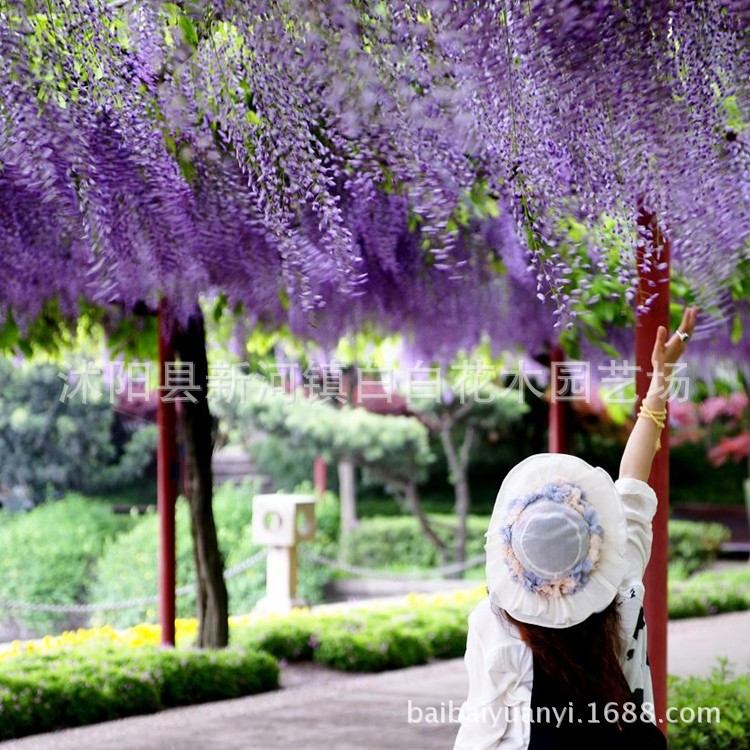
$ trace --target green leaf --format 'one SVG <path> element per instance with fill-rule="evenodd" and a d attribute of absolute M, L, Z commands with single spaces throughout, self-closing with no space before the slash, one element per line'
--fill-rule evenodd
<path fill-rule="evenodd" d="M 10 351 L 16 343 L 18 339 L 18 327 L 10 313 L 5 322 L 0 329 L 0 352 Z"/>
<path fill-rule="evenodd" d="M 739 344 L 742 339 L 743 335 L 743 327 L 741 318 L 739 315 L 735 315 L 732 321 L 731 336 L 731 343 L 735 345 Z"/>
<path fill-rule="evenodd" d="M 212 315 L 215 322 L 219 322 L 227 306 L 227 299 L 225 293 L 220 293 L 217 298 L 214 306 Z"/>
<path fill-rule="evenodd" d="M 178 18 L 178 25 L 181 30 L 183 39 L 193 50 L 197 50 L 199 40 L 197 32 L 191 19 L 186 16 L 182 15 Z"/>
<path fill-rule="evenodd" d="M 33 348 L 27 340 L 23 339 L 19 339 L 17 342 L 17 345 L 23 355 L 30 358 L 33 354 Z"/>
<path fill-rule="evenodd" d="M 261 126 L 263 122 L 261 118 L 257 114 L 255 111 L 250 110 L 246 114 L 245 118 L 247 122 L 255 127 Z"/>

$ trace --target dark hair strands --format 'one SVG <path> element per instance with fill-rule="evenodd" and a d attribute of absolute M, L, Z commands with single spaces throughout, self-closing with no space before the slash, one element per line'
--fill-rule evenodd
<path fill-rule="evenodd" d="M 603 611 L 593 614 L 579 624 L 566 628 L 552 628 L 520 622 L 503 610 L 499 610 L 502 616 L 517 627 L 521 638 L 531 649 L 535 664 L 546 672 L 550 679 L 558 685 L 560 693 L 575 703 L 582 704 L 592 701 L 605 703 L 614 702 L 620 707 L 634 699 L 620 666 L 620 656 L 624 647 L 622 639 L 618 596 Z"/>

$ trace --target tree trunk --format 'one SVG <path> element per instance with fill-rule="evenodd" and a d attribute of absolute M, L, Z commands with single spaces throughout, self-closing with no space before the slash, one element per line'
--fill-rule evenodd
<path fill-rule="evenodd" d="M 212 457 L 214 441 L 214 423 L 207 400 L 208 372 L 204 323 L 201 311 L 197 310 L 190 318 L 186 328 L 177 331 L 175 339 L 176 349 L 183 364 L 193 364 L 192 384 L 196 390 L 186 390 L 184 385 L 180 395 L 191 393 L 195 401 L 188 399 L 181 402 L 181 431 L 184 450 L 184 491 L 190 507 L 191 527 L 196 574 L 197 616 L 199 625 L 196 645 L 200 648 L 225 648 L 228 644 L 228 596 L 223 574 L 223 561 L 219 547 L 212 506 L 213 479 L 212 474 Z"/>
<path fill-rule="evenodd" d="M 458 453 L 453 443 L 451 431 L 452 423 L 447 421 L 441 430 L 441 440 L 446 456 L 451 476 L 450 480 L 454 487 L 455 505 L 458 523 L 455 540 L 456 562 L 465 562 L 466 558 L 467 523 L 470 504 L 470 495 L 467 471 L 471 446 L 475 432 L 475 428 L 469 424 L 466 428 L 463 441 Z M 458 578 L 463 577 L 463 573 L 459 572 L 454 576 Z"/>
<path fill-rule="evenodd" d="M 422 531 L 430 543 L 434 545 L 437 551 L 441 565 L 445 565 L 447 561 L 447 546 L 434 530 L 422 507 L 418 487 L 415 481 L 406 481 L 394 478 L 383 471 L 373 466 L 367 465 L 368 470 L 388 484 L 393 486 L 403 493 L 403 500 L 408 510 L 416 517 Z"/>
<path fill-rule="evenodd" d="M 436 547 L 438 554 L 441 566 L 447 564 L 447 547 L 434 530 L 430 524 L 426 515 L 422 509 L 418 491 L 415 482 L 410 482 L 404 486 L 405 498 L 408 506 L 416 517 L 423 532 L 430 542 Z"/>
<path fill-rule="evenodd" d="M 338 461 L 339 490 L 341 515 L 341 529 L 342 533 L 346 533 L 352 530 L 357 524 L 356 497 L 356 482 L 355 467 L 353 462 L 348 460 Z"/>

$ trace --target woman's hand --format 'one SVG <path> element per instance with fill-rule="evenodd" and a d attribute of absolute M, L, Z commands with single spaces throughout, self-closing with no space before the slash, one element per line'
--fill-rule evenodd
<path fill-rule="evenodd" d="M 676 363 L 685 350 L 687 342 L 683 341 L 677 331 L 667 341 L 667 329 L 660 325 L 652 354 L 652 373 L 649 389 L 642 403 L 645 408 L 639 415 L 626 445 L 620 465 L 620 478 L 628 477 L 648 481 L 655 452 L 660 445 L 659 438 L 666 415 L 666 403 L 668 388 L 668 379 Z M 678 331 L 692 335 L 696 323 L 697 307 L 688 307 L 684 311 Z"/>
<path fill-rule="evenodd" d="M 676 331 L 667 342 L 667 329 L 662 325 L 658 329 L 651 360 L 654 373 L 662 373 L 668 375 L 685 350 L 688 343 L 682 339 Z M 687 307 L 684 311 L 678 331 L 692 335 L 697 317 L 697 307 Z"/>

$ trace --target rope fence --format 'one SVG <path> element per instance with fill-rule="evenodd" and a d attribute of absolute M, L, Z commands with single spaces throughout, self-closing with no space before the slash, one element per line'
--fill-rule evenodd
<path fill-rule="evenodd" d="M 485 563 L 485 555 L 476 556 L 466 561 L 448 564 L 424 571 L 417 571 L 410 573 L 387 573 L 374 569 L 349 564 L 308 551 L 302 546 L 299 550 L 300 555 L 314 563 L 359 577 L 364 577 L 375 580 L 405 580 L 439 578 L 455 574 L 477 567 Z M 107 602 L 87 604 L 51 604 L 9 601 L 0 599 L 0 610 L 39 612 L 66 614 L 79 614 L 132 609 L 159 603 L 159 594 L 116 602 Z M 224 573 L 225 580 L 229 580 L 252 568 L 268 556 L 268 548 L 264 548 L 246 560 L 227 569 Z M 195 584 L 175 588 L 175 596 L 180 597 L 195 594 Z"/>
<path fill-rule="evenodd" d="M 0 610 L 42 612 L 66 614 L 77 614 L 121 610 L 136 608 L 158 603 L 159 599 L 158 594 L 145 597 L 135 598 L 118 602 L 68 605 L 56 604 L 41 604 L 0 600 Z M 226 581 L 250 569 L 266 558 L 268 554 L 268 549 L 264 548 L 246 560 L 225 570 L 224 575 Z M 195 594 L 195 584 L 180 587 L 175 589 L 175 596 L 180 597 Z"/>

